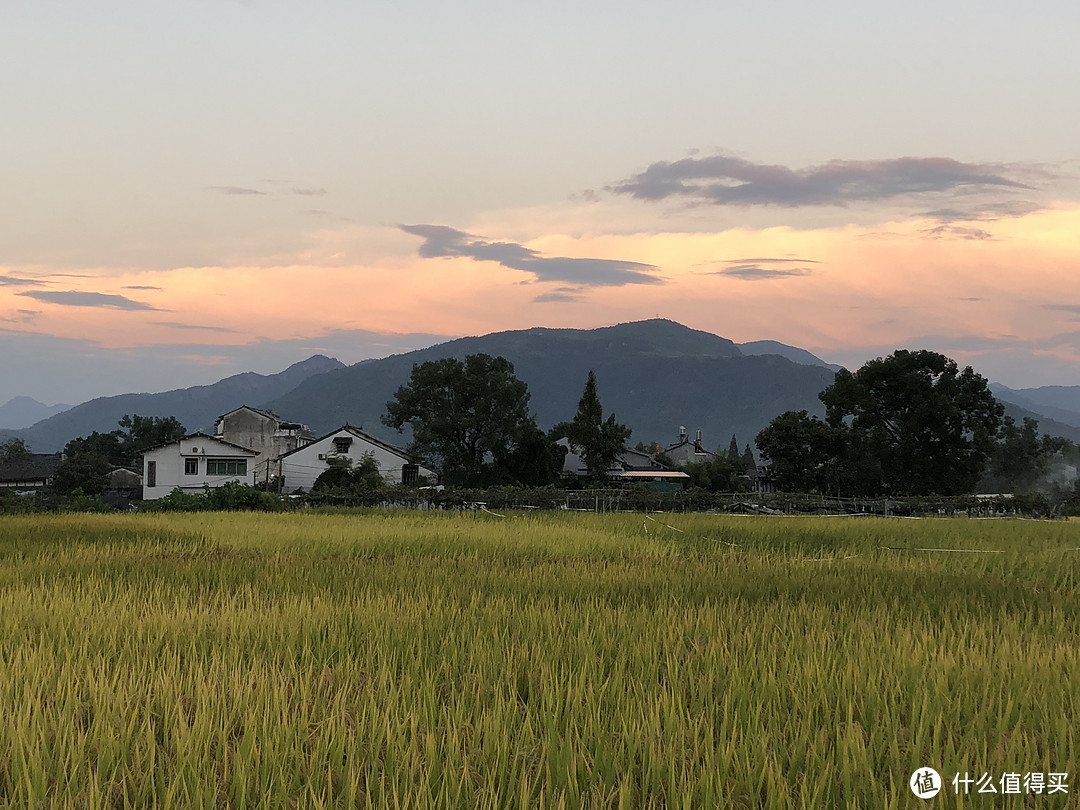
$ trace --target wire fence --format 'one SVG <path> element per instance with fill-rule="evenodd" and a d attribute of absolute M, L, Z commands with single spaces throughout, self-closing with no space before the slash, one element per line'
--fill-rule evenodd
<path fill-rule="evenodd" d="M 667 492 L 633 489 L 595 489 L 585 490 L 498 488 L 477 490 L 455 489 L 422 489 L 397 487 L 366 492 L 322 493 L 307 495 L 302 503 L 309 506 L 354 507 L 360 506 L 409 508 L 424 510 L 556 510 L 601 513 L 635 512 L 722 513 L 753 515 L 812 515 L 856 518 L 874 516 L 909 518 L 933 516 L 961 516 L 986 519 L 1030 517 L 1043 519 L 1068 516 L 1070 502 L 1063 500 L 1053 501 L 1042 495 L 952 496 L 855 498 L 793 493 L 750 494 L 746 493 L 714 493 L 697 490 Z"/>

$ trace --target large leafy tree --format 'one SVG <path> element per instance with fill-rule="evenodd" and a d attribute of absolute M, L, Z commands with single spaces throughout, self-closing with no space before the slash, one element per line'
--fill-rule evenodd
<path fill-rule="evenodd" d="M 137 466 L 139 458 L 147 449 L 178 440 L 186 435 L 186 430 L 177 418 L 172 416 L 164 417 L 144 416 L 136 415 L 123 415 L 118 423 L 121 428 L 105 433 L 95 431 L 88 436 L 72 439 L 66 446 L 64 452 L 67 457 L 89 454 L 96 454 L 103 457 L 113 466 Z"/>
<path fill-rule="evenodd" d="M 88 436 L 73 439 L 65 446 L 64 457 L 51 484 L 55 492 L 66 494 L 79 490 L 86 494 L 100 494 L 108 488 L 108 472 L 117 467 L 138 467 L 141 454 L 152 447 L 174 441 L 186 435 L 185 427 L 174 417 L 147 417 L 136 415 L 125 415 L 119 422 L 119 429 L 104 433 L 95 431 Z"/>
<path fill-rule="evenodd" d="M 186 429 L 176 417 L 145 417 L 137 415 L 125 415 L 119 422 L 120 427 L 124 429 L 121 439 L 124 452 L 130 459 L 134 460 L 148 449 L 182 439 L 186 434 Z"/>
<path fill-rule="evenodd" d="M 827 491 L 837 480 L 837 457 L 841 451 L 843 438 L 841 432 L 803 410 L 798 412 L 790 411 L 779 416 L 757 435 L 756 444 L 761 454 L 771 462 L 771 472 L 780 489 L 790 491 Z"/>
<path fill-rule="evenodd" d="M 1002 422 L 1003 406 L 994 399 L 985 379 L 967 366 L 961 371 L 953 360 L 935 352 L 898 350 L 888 357 L 871 360 L 856 372 L 838 371 L 833 384 L 820 394 L 831 427 L 845 434 L 844 468 L 856 489 L 869 492 L 910 495 L 931 494 L 951 495 L 973 492 L 995 443 Z"/>
<path fill-rule="evenodd" d="M 742 475 L 741 463 L 734 463 L 725 452 L 716 452 L 708 461 L 692 462 L 682 465 L 680 469 L 690 475 L 690 485 L 714 492 L 736 492 L 745 489 L 744 483 L 740 476 Z M 737 461 L 742 462 L 737 455 Z"/>
<path fill-rule="evenodd" d="M 1038 420 L 1025 416 L 1020 426 L 1007 415 L 999 433 L 997 446 L 989 461 L 983 478 L 980 482 L 980 491 L 996 493 L 1027 493 L 1035 491 L 1052 491 L 1074 483 L 1078 452 L 1077 446 L 1067 438 L 1038 434 Z"/>
<path fill-rule="evenodd" d="M 572 447 L 581 455 L 586 467 L 587 476 L 591 481 L 598 482 L 605 480 L 607 471 L 613 467 L 621 453 L 625 451 L 632 430 L 617 422 L 613 413 L 604 419 L 602 405 L 598 396 L 595 372 L 590 370 L 574 419 L 566 425 L 567 436 Z"/>
<path fill-rule="evenodd" d="M 95 451 L 89 451 L 71 455 L 67 455 L 57 468 L 49 485 L 54 493 L 64 495 L 78 494 L 91 495 L 101 495 L 109 488 L 109 473 L 115 466 L 107 457 Z"/>
<path fill-rule="evenodd" d="M 393 400 L 388 401 L 383 423 L 400 431 L 408 423 L 414 436 L 409 451 L 441 470 L 446 483 L 468 486 L 480 485 L 497 477 L 494 468 L 497 461 L 512 455 L 522 444 L 532 440 L 537 429 L 529 410 L 529 395 L 526 384 L 514 375 L 513 365 L 503 357 L 478 354 L 467 356 L 464 361 L 450 358 L 414 365 L 409 382 L 398 389 Z"/>
<path fill-rule="evenodd" d="M 558 444 L 535 425 L 524 429 L 520 438 L 515 446 L 508 447 L 504 454 L 496 455 L 495 460 L 503 479 L 528 487 L 540 487 L 557 483 L 562 471 L 567 448 Z"/>
<path fill-rule="evenodd" d="M 960 370 L 950 358 L 930 351 L 897 350 L 890 356 L 869 361 L 855 373 L 839 370 L 832 385 L 819 395 L 826 408 L 825 422 L 805 412 L 787 412 L 776 419 L 756 437 L 759 450 L 771 461 L 774 474 L 784 488 L 840 492 L 844 494 L 951 495 L 973 492 L 996 445 L 1004 410 L 990 392 L 985 379 L 968 367 Z"/>

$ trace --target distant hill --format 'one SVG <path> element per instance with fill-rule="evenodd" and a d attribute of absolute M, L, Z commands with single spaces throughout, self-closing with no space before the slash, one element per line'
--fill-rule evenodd
<path fill-rule="evenodd" d="M 478 353 L 504 356 L 514 364 L 517 376 L 528 384 L 533 408 L 542 429 L 573 417 L 590 369 L 595 369 L 603 407 L 634 430 L 631 441 L 675 442 L 681 425 L 692 433 L 701 428 L 707 449 L 726 448 L 733 432 L 744 446 L 774 417 L 789 409 L 824 413 L 817 394 L 832 382 L 834 372 L 816 365 L 799 364 L 773 353 L 747 357 L 731 340 L 660 319 L 589 330 L 536 328 L 459 339 L 421 350 L 354 365 L 308 379 L 292 391 L 267 404 L 279 414 L 305 422 L 320 433 L 349 422 L 384 440 L 403 443 L 403 437 L 380 423 L 386 403 L 409 378 L 414 363 Z"/>
<path fill-rule="evenodd" d="M 116 429 L 118 420 L 126 414 L 138 414 L 144 416 L 175 416 L 191 432 L 211 429 L 218 416 L 244 404 L 257 405 L 279 397 L 314 375 L 345 368 L 338 360 L 316 355 L 273 375 L 263 375 L 251 372 L 231 376 L 213 384 L 157 393 L 125 394 L 94 399 L 46 419 L 18 432 L 35 452 L 54 452 L 62 449 L 72 438 L 88 435 L 94 431 L 106 432 Z"/>
<path fill-rule="evenodd" d="M 28 396 L 17 396 L 0 406 L 0 429 L 11 430 L 16 430 L 29 427 L 37 422 L 69 409 L 71 405 L 63 404 L 48 406 Z"/>
<path fill-rule="evenodd" d="M 1069 424 L 1052 419 L 1041 413 L 1027 409 L 1012 402 L 1005 400 L 998 396 L 1005 408 L 1005 414 L 1013 418 L 1017 425 L 1021 425 L 1025 417 L 1035 418 L 1039 424 L 1039 434 L 1046 434 L 1057 437 L 1066 438 L 1080 445 L 1080 427 Z"/>
<path fill-rule="evenodd" d="M 991 389 L 1000 401 L 1011 403 L 1057 422 L 1080 429 L 1080 386 L 1050 386 L 1026 389 L 1012 389 L 1000 384 L 992 384 Z"/>
<path fill-rule="evenodd" d="M 666 320 L 657 319 L 595 329 L 526 329 L 458 339 L 409 353 L 346 365 L 318 354 L 275 375 L 239 374 L 209 385 L 152 394 L 130 394 L 94 399 L 19 430 L 0 429 L 0 438 L 22 436 L 36 453 L 60 450 L 73 437 L 114 430 L 123 414 L 178 417 L 189 431 L 212 429 L 216 417 L 243 404 L 272 409 L 285 419 L 306 423 L 319 434 L 349 423 L 387 441 L 403 445 L 408 439 L 380 423 L 386 403 L 409 378 L 413 364 L 483 352 L 508 358 L 530 389 L 532 409 L 543 429 L 573 417 L 590 368 L 596 371 L 603 408 L 633 429 L 632 441 L 674 443 L 682 425 L 692 434 L 701 429 L 706 449 L 726 448 L 733 432 L 743 447 L 776 416 L 790 409 L 824 415 L 818 394 L 832 383 L 836 367 L 804 350 L 773 341 L 757 341 L 740 346 L 727 339 Z M 1041 432 L 1080 441 L 1080 387 L 1051 387 L 1015 391 L 996 384 L 991 387 L 1017 423 L 1027 415 L 1039 420 Z"/>
<path fill-rule="evenodd" d="M 839 371 L 844 366 L 828 363 L 806 350 L 770 340 L 760 340 L 737 345 L 743 354 L 753 356 L 772 354 L 782 356 L 795 363 L 806 365 L 814 365 L 826 368 L 833 372 Z"/>

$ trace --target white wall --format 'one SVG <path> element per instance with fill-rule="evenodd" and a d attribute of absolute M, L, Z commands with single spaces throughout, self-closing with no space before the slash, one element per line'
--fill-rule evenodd
<path fill-rule="evenodd" d="M 372 453 L 384 479 L 389 484 L 400 484 L 402 480 L 402 467 L 409 462 L 406 458 L 382 446 L 368 441 L 353 431 L 342 429 L 287 455 L 281 460 L 284 471 L 284 492 L 290 493 L 302 488 L 308 492 L 319 475 L 329 468 L 329 458 L 349 458 L 354 468 L 360 464 L 366 454 Z M 336 452 L 333 439 L 337 437 L 351 438 L 352 442 L 345 453 Z M 419 475 L 434 478 L 434 472 L 421 467 Z M 327 458 L 320 459 L 320 454 Z"/>
<path fill-rule="evenodd" d="M 255 485 L 255 453 L 240 448 L 232 447 L 209 436 L 192 436 L 145 453 L 143 463 L 143 498 L 149 501 L 166 496 L 178 487 L 184 492 L 201 493 L 205 486 L 216 488 L 229 481 L 235 481 L 242 484 Z M 246 459 L 247 472 L 243 475 L 207 475 L 207 461 L 219 459 L 239 460 Z M 198 472 L 192 476 L 185 473 L 185 462 L 187 458 L 197 459 Z M 149 462 L 156 462 L 156 486 L 150 487 Z"/>

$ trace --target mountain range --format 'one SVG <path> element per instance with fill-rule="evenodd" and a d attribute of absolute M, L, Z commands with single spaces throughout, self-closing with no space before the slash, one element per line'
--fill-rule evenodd
<path fill-rule="evenodd" d="M 239 374 L 209 385 L 152 394 L 126 394 L 95 399 L 48 417 L 19 432 L 0 431 L 0 435 L 20 435 L 38 453 L 59 450 L 72 438 L 115 429 L 122 415 L 176 416 L 189 431 L 210 430 L 218 416 L 244 404 L 271 410 L 285 419 L 305 423 L 320 435 L 348 423 L 392 444 L 404 445 L 408 439 L 380 422 L 387 402 L 407 380 L 415 363 L 483 352 L 511 360 L 518 377 L 528 383 L 532 408 L 542 429 L 573 417 L 590 368 L 595 371 L 603 408 L 633 430 L 632 442 L 672 444 L 683 426 L 692 434 L 700 429 L 706 449 L 726 448 L 733 433 L 743 447 L 778 414 L 791 409 L 824 414 L 817 394 L 830 384 L 839 366 L 828 364 L 807 351 L 770 340 L 741 344 L 661 318 L 596 329 L 526 329 L 458 339 L 420 350 L 348 366 L 318 354 L 275 375 Z M 1041 431 L 1080 441 L 1080 386 L 1014 390 L 994 384 L 993 391 L 1018 423 L 1025 415 L 1039 419 Z"/>
<path fill-rule="evenodd" d="M 72 405 L 62 404 L 50 406 L 26 396 L 17 396 L 0 406 L 0 429 L 15 430 L 28 427 L 53 415 L 70 409 Z"/>
<path fill-rule="evenodd" d="M 665 320 L 658 319 L 590 330 L 534 328 L 459 339 L 425 349 L 357 365 L 307 379 L 294 390 L 267 404 L 277 413 L 302 416 L 317 433 L 349 422 L 386 441 L 402 443 L 404 438 L 380 422 L 387 401 L 408 380 L 413 364 L 449 357 L 461 359 L 476 352 L 505 357 L 514 364 L 516 376 L 528 383 L 532 408 L 542 429 L 573 418 L 590 369 L 596 372 L 599 394 L 605 409 L 633 430 L 632 442 L 671 444 L 677 439 L 681 425 L 692 432 L 701 429 L 706 448 L 726 447 L 733 432 L 744 445 L 777 414 L 790 409 L 823 410 L 816 394 L 833 381 L 833 372 L 822 365 L 799 364 L 779 355 L 745 355 L 733 341 Z"/>
<path fill-rule="evenodd" d="M 265 375 L 249 372 L 232 376 L 212 384 L 155 393 L 132 393 L 96 398 L 54 415 L 13 434 L 22 437 L 35 452 L 54 452 L 63 448 L 71 439 L 98 431 L 102 433 L 117 429 L 119 419 L 128 414 L 163 417 L 174 416 L 191 432 L 212 429 L 217 417 L 243 404 L 260 404 L 279 397 L 313 375 L 344 368 L 344 364 L 334 359 L 316 355 L 275 374 Z"/>

